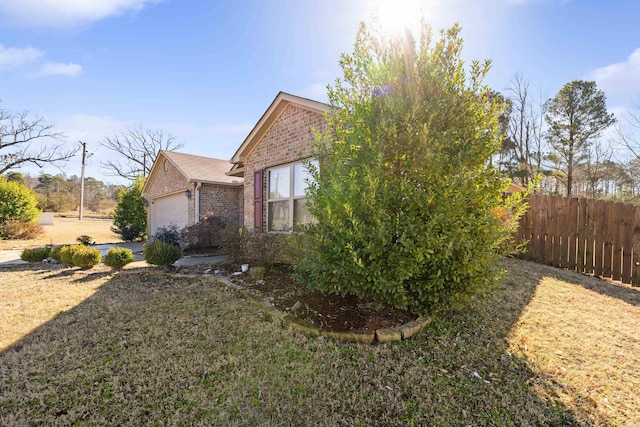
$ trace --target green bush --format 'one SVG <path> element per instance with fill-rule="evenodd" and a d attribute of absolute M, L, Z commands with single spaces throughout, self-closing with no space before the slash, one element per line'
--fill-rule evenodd
<path fill-rule="evenodd" d="M 49 257 L 54 260 L 60 262 L 61 262 L 61 257 L 60 253 L 63 246 L 52 246 L 51 249 Z"/>
<path fill-rule="evenodd" d="M 42 248 L 24 249 L 19 257 L 24 261 L 29 262 L 39 262 L 49 258 L 51 251 L 51 247 L 40 247 Z"/>
<path fill-rule="evenodd" d="M 4 177 L 0 175 L 0 224 L 10 220 L 14 220 L 22 222 L 31 222 L 36 221 L 41 212 L 37 207 L 37 200 L 35 194 L 32 190 L 18 182 L 13 181 L 9 181 Z"/>
<path fill-rule="evenodd" d="M 154 241 L 143 246 L 144 258 L 147 263 L 155 265 L 170 266 L 174 264 L 182 256 L 182 252 L 180 248 L 172 244 L 159 240 Z"/>
<path fill-rule="evenodd" d="M 80 247 L 73 252 L 72 261 L 73 265 L 86 269 L 92 268 L 94 266 L 98 264 L 102 261 L 102 258 L 100 250 L 95 248 L 91 248 L 83 245 L 79 245 Z"/>
<path fill-rule="evenodd" d="M 5 240 L 28 240 L 35 239 L 44 233 L 44 230 L 42 226 L 35 222 L 25 222 L 18 220 L 8 220 L 5 222 L 0 224 L 0 239 Z"/>
<path fill-rule="evenodd" d="M 178 247 L 180 247 L 180 231 L 176 225 L 172 224 L 165 227 L 159 227 L 154 234 L 151 240 L 160 240 Z"/>
<path fill-rule="evenodd" d="M 341 57 L 345 80 L 338 80 L 328 93 L 331 112 L 328 116 L 329 132 L 317 135 L 314 156 L 320 160 L 320 168 L 308 164 L 312 178 L 307 196 L 307 207 L 317 222 L 309 225 L 296 267 L 297 277 L 311 288 L 327 292 L 365 296 L 422 314 L 464 301 L 474 294 L 488 289 L 499 273 L 497 265 L 501 248 L 510 237 L 522 209 L 509 198 L 505 203 L 501 196 L 508 182 L 492 165 L 491 159 L 500 149 L 499 117 L 504 107 L 497 103 L 490 89 L 482 83 L 489 63 L 472 62 L 468 68 L 461 57 L 462 47 L 458 26 L 442 32 L 440 40 L 432 40 L 430 28 L 424 23 L 420 37 L 386 37 L 363 25 L 358 34 L 353 54 Z M 503 222 L 496 208 L 504 209 L 514 221 Z"/>
<path fill-rule="evenodd" d="M 73 265 L 73 257 L 76 252 L 80 250 L 85 246 L 77 244 L 75 245 L 65 245 L 60 248 L 59 253 L 59 261 L 64 264 Z"/>
<path fill-rule="evenodd" d="M 108 251 L 104 258 L 104 264 L 115 269 L 119 269 L 130 263 L 134 261 L 134 255 L 130 249 L 125 248 L 112 247 Z"/>
<path fill-rule="evenodd" d="M 113 221 L 114 225 L 112 228 L 113 232 L 121 236 L 123 240 L 127 241 L 142 240 L 146 237 L 147 225 L 147 212 L 145 204 L 145 200 L 141 193 L 144 185 L 144 177 L 138 177 L 130 188 L 122 188 L 118 195 L 118 203 L 115 208 L 113 214 Z"/>

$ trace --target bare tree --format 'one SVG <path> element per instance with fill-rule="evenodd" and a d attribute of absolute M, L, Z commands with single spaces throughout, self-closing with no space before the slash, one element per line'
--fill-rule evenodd
<path fill-rule="evenodd" d="M 138 126 L 121 133 L 106 137 L 102 141 L 101 145 L 121 156 L 122 160 L 108 160 L 102 163 L 103 167 L 107 170 L 107 174 L 114 176 L 119 176 L 133 181 L 139 175 L 147 176 L 160 150 L 173 150 L 181 148 L 185 145 L 177 142 L 175 136 L 162 130 L 149 129 Z"/>
<path fill-rule="evenodd" d="M 34 164 L 41 168 L 44 164 L 51 164 L 58 166 L 75 155 L 79 151 L 77 147 L 69 149 L 64 142 L 64 135 L 60 132 L 56 132 L 53 125 L 48 123 L 41 117 L 30 118 L 28 112 L 12 113 L 0 108 L 0 174 L 28 163 Z"/>
<path fill-rule="evenodd" d="M 636 158 L 640 159 L 640 136 L 638 135 L 640 132 L 640 98 L 635 101 L 633 110 L 629 110 L 623 115 L 624 121 L 628 126 L 624 131 L 618 122 L 615 127 L 615 128 L 620 140 L 624 146 L 626 146 Z"/>
<path fill-rule="evenodd" d="M 512 78 L 510 87 L 508 88 L 506 128 L 504 132 L 503 149 L 509 175 L 520 184 L 527 185 L 541 172 L 543 156 L 542 117 L 542 109 L 535 105 L 536 101 L 530 96 L 529 84 L 519 73 Z"/>

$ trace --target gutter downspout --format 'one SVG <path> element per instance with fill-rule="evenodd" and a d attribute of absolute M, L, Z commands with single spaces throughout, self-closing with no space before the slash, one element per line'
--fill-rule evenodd
<path fill-rule="evenodd" d="M 195 210 L 194 208 L 195 213 L 194 224 L 195 224 L 199 223 L 200 215 L 200 190 L 202 183 L 198 181 L 195 188 Z"/>

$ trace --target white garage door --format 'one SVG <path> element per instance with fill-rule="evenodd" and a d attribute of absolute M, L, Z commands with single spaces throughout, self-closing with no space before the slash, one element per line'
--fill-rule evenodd
<path fill-rule="evenodd" d="M 151 235 L 154 235 L 157 229 L 162 227 L 166 227 L 173 224 L 180 228 L 184 227 L 187 223 L 188 217 L 188 199 L 183 192 L 180 193 L 155 199 L 154 199 L 152 204 L 151 221 L 151 228 L 150 226 Z"/>

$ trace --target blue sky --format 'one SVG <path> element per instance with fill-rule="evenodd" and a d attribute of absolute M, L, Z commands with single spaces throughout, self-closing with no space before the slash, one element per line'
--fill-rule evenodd
<path fill-rule="evenodd" d="M 270 1 L 162 0 L 0 0 L 0 107 L 10 111 L 27 111 L 44 117 L 67 135 L 69 145 L 83 139 L 94 154 L 88 161 L 87 175 L 111 182 L 122 182 L 112 177 L 105 177 L 99 161 L 110 155 L 98 146 L 103 137 L 137 125 L 170 131 L 184 144 L 183 152 L 229 159 L 279 90 L 324 101 L 325 86 L 341 74 L 337 63 L 341 52 L 350 52 L 360 20 L 370 20 L 371 12 L 386 0 L 274 0 Z M 640 96 L 640 1 L 519 0 L 423 0 L 428 20 L 437 30 L 458 21 L 463 27 L 465 59 L 492 59 L 493 65 L 486 82 L 498 90 L 504 90 L 516 72 L 529 81 L 533 91 L 544 99 L 551 97 L 567 82 L 577 79 L 594 79 L 606 93 L 610 110 L 621 115 Z M 80 174 L 80 158 L 76 158 L 64 170 L 67 175 Z M 401 15 L 409 0 L 396 0 L 391 3 L 393 12 Z M 22 172 L 38 174 L 37 168 L 22 168 Z M 50 173 L 60 173 L 55 169 L 44 169 Z"/>

